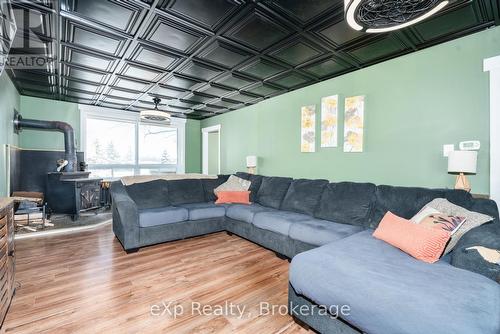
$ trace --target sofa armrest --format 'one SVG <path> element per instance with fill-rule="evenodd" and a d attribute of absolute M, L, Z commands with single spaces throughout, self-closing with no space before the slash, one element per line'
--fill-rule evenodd
<path fill-rule="evenodd" d="M 136 204 L 127 193 L 124 185 L 120 181 L 112 183 L 110 190 L 112 201 L 113 232 L 122 244 L 125 250 L 134 249 L 140 247 L 139 232 L 139 212 Z"/>
<path fill-rule="evenodd" d="M 475 272 L 490 278 L 500 283 L 500 265 L 488 262 L 480 255 L 478 251 L 473 249 L 467 250 L 467 248 L 475 246 L 483 246 L 488 248 L 500 250 L 500 225 L 498 219 L 497 220 L 473 229 L 464 235 L 459 241 L 452 253 L 451 263 L 453 266 Z"/>

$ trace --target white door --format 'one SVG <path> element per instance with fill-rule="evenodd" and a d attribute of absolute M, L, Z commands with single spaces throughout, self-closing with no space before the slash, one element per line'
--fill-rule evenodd
<path fill-rule="evenodd" d="M 220 149 L 220 125 L 216 125 L 202 129 L 202 170 L 203 174 L 211 175 L 215 175 L 220 174 L 220 158 L 221 154 Z"/>

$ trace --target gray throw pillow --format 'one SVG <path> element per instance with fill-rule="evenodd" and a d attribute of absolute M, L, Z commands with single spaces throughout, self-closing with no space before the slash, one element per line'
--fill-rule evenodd
<path fill-rule="evenodd" d="M 466 220 L 458 229 L 452 236 L 443 254 L 449 253 L 454 247 L 462 236 L 472 229 L 493 220 L 494 218 L 490 216 L 476 212 L 468 210 L 460 206 L 454 204 L 443 198 L 436 198 L 427 204 L 426 207 L 430 207 L 446 215 L 453 216 L 465 217 Z"/>
<path fill-rule="evenodd" d="M 251 184 L 251 182 L 247 180 L 238 177 L 234 175 L 231 175 L 226 182 L 214 189 L 214 193 L 217 194 L 217 192 L 222 191 L 248 191 L 249 188 Z"/>

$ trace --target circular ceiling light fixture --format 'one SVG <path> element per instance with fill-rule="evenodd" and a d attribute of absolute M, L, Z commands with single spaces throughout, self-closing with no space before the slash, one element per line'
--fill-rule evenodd
<path fill-rule="evenodd" d="M 154 106 L 155 104 L 154 109 L 144 110 L 140 112 L 140 116 L 141 120 L 147 121 L 158 122 L 169 124 L 171 123 L 171 116 L 169 113 L 162 111 L 158 110 L 158 105 L 161 101 L 161 99 L 157 97 L 154 97 L 153 100 Z"/>
<path fill-rule="evenodd" d="M 368 33 L 381 33 L 388 32 L 404 28 L 422 21 L 433 15 L 449 4 L 450 0 L 344 0 L 346 20 L 349 26 L 358 31 L 365 31 Z"/>

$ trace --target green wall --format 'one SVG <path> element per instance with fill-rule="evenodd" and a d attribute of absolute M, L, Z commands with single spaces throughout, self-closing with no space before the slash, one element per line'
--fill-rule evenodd
<path fill-rule="evenodd" d="M 6 154 L 6 144 L 18 146 L 18 135 L 14 134 L 12 121 L 14 113 L 14 109 L 19 110 L 20 102 L 20 95 L 5 71 L 0 75 L 0 196 L 7 196 L 7 177 Z"/>
<path fill-rule="evenodd" d="M 74 128 L 76 141 L 77 145 L 77 149 L 80 149 L 80 113 L 78 108 L 78 104 L 68 102 L 52 100 L 26 96 L 21 96 L 21 112 L 23 117 L 43 120 L 68 122 Z M 63 132 L 37 130 L 27 129 L 23 129 L 20 135 L 19 143 L 21 148 L 33 149 L 64 150 Z"/>
<path fill-rule="evenodd" d="M 185 169 L 186 173 L 201 173 L 201 130 L 200 126 L 201 122 L 197 120 L 188 119 L 186 123 L 185 130 L 186 135 L 185 144 Z"/>
<path fill-rule="evenodd" d="M 382 184 L 435 187 L 453 187 L 455 177 L 446 173 L 447 161 L 442 155 L 442 145 L 454 143 L 457 150 L 460 140 L 481 140 L 481 149 L 479 153 L 478 174 L 471 177 L 473 193 L 489 193 L 489 85 L 488 74 L 483 72 L 483 59 L 500 54 L 500 26 L 489 30 L 401 57 L 279 96 L 233 112 L 203 120 L 201 128 L 221 123 L 221 173 L 229 173 L 245 169 L 245 156 L 257 155 L 259 159 L 258 172 L 265 175 L 278 175 L 311 178 L 326 178 L 333 181 L 367 181 Z M 366 95 L 364 153 L 343 153 L 343 98 L 356 95 Z M 320 98 L 338 93 L 341 101 L 339 108 L 339 148 L 319 148 L 319 130 Z M 316 153 L 300 153 L 300 107 L 316 104 L 317 116 Z"/>

